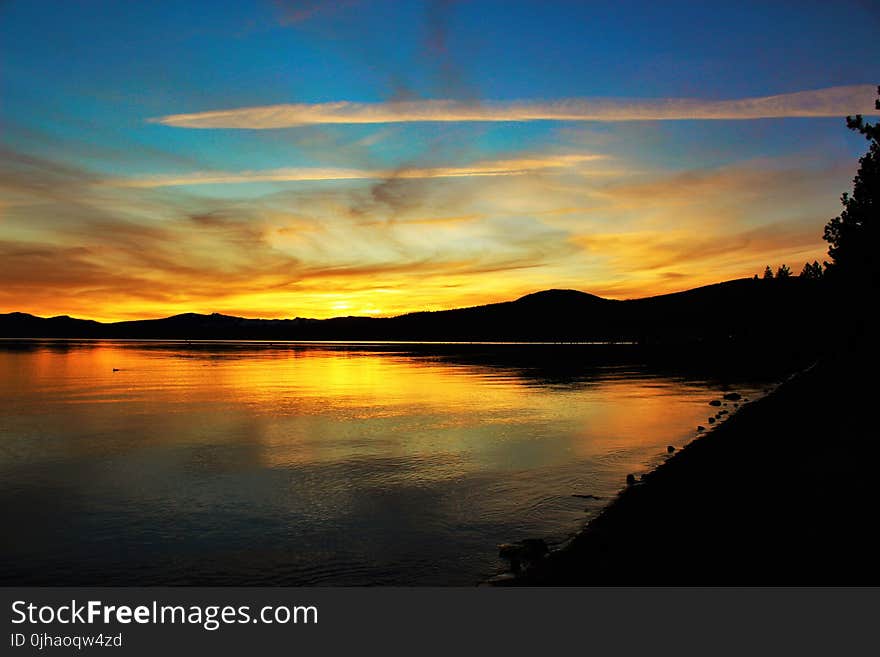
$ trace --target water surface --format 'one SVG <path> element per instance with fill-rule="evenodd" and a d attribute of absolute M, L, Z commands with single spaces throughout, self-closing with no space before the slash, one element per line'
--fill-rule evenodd
<path fill-rule="evenodd" d="M 714 410 L 706 404 L 720 395 L 720 382 L 653 372 L 635 364 L 585 358 L 590 346 L 555 347 L 560 368 L 536 367 L 535 346 L 506 345 L 487 355 L 397 345 L 0 341 L 0 580 L 4 583 L 93 584 L 470 584 L 503 570 L 496 544 L 533 537 L 562 542 L 619 490 L 627 473 L 644 471 L 665 458 L 666 445 L 683 445 Z M 755 387 L 738 385 L 740 392 L 752 393 Z"/>

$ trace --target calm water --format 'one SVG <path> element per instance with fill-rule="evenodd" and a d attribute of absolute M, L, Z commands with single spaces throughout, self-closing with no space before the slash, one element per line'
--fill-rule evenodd
<path fill-rule="evenodd" d="M 617 493 L 627 473 L 643 471 L 665 458 L 665 446 L 685 444 L 713 410 L 706 402 L 719 396 L 720 383 L 655 374 L 630 365 L 576 366 L 586 347 L 572 348 L 561 371 L 509 364 L 511 359 L 414 353 L 401 346 L 50 342 L 0 343 L 0 583 L 161 584 L 470 584 L 504 570 L 495 545 L 534 536 L 561 542 Z M 537 347 L 508 345 L 509 355 L 525 354 Z M 753 387 L 738 385 L 736 390 L 753 394 Z"/>

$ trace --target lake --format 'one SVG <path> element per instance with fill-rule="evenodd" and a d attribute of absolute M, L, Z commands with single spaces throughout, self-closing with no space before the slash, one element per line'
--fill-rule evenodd
<path fill-rule="evenodd" d="M 666 445 L 683 446 L 717 409 L 708 406 L 731 382 L 650 370 L 629 356 L 625 346 L 575 345 L 441 345 L 35 341 L 0 341 L 0 584 L 203 584 L 208 585 L 473 584 L 505 570 L 496 545 L 531 537 L 560 544 L 612 499 L 629 473 L 646 471 L 666 458 Z M 735 390 L 753 396 L 763 385 L 735 383 Z"/>

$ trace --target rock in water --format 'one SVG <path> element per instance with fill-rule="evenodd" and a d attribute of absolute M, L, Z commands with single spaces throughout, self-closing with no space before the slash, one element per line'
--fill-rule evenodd
<path fill-rule="evenodd" d="M 671 453 L 670 454 L 675 452 L 675 447 L 670 445 L 671 446 L 667 446 L 667 453 Z"/>
<path fill-rule="evenodd" d="M 499 556 L 510 561 L 511 568 L 515 574 L 528 569 L 533 565 L 545 557 L 549 552 L 549 547 L 543 539 L 526 539 L 517 543 L 499 545 Z"/>
<path fill-rule="evenodd" d="M 743 398 L 742 397 L 739 393 L 733 392 L 729 392 L 731 393 L 727 393 L 722 397 L 726 400 L 731 401 L 738 401 Z"/>
<path fill-rule="evenodd" d="M 721 401 L 719 400 L 713 400 L 709 402 L 710 407 L 711 406 L 721 406 Z"/>

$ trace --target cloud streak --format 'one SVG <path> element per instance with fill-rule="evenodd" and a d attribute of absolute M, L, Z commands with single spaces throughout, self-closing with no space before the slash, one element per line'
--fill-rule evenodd
<path fill-rule="evenodd" d="M 562 169 L 604 158 L 598 154 L 570 154 L 562 155 L 481 162 L 461 167 L 429 167 L 398 170 L 300 167 L 238 172 L 196 172 L 187 174 L 152 176 L 140 178 L 114 179 L 105 183 L 118 187 L 149 188 L 190 185 L 244 183 L 341 181 L 346 180 L 419 179 L 521 175 L 549 169 Z"/>
<path fill-rule="evenodd" d="M 876 114 L 874 99 L 876 89 L 875 85 L 850 85 L 776 95 L 728 100 L 712 100 L 677 98 L 655 99 L 570 99 L 544 102 L 530 101 L 492 101 L 422 100 L 374 103 L 336 102 L 313 104 L 284 104 L 171 115 L 156 118 L 149 121 L 173 127 L 200 129 L 270 129 L 333 124 L 376 124 L 434 122 L 619 121 L 694 120 L 742 120 L 797 117 L 838 117 L 850 114 Z"/>

